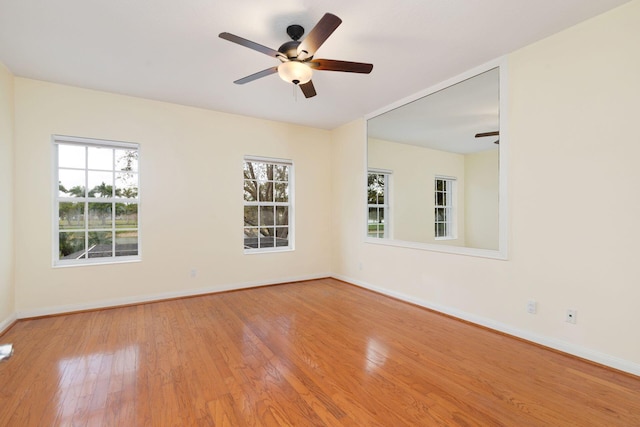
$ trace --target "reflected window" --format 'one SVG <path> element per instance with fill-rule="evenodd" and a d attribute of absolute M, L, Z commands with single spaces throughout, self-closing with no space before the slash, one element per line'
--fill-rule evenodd
<path fill-rule="evenodd" d="M 293 165 L 291 161 L 287 160 L 246 157 L 244 161 L 244 245 L 245 253 L 249 253 L 293 249 L 292 228 L 292 201 Z"/>
<path fill-rule="evenodd" d="M 389 224 L 389 186 L 390 172 L 370 170 L 368 173 L 368 207 L 367 236 L 374 238 L 382 238 L 389 237 L 389 227 L 386 225 Z"/>
<path fill-rule="evenodd" d="M 436 239 L 456 239 L 456 228 L 454 212 L 455 210 L 455 189 L 456 179 L 449 177 L 435 177 L 434 183 L 435 209 L 434 213 L 435 217 L 434 230 L 434 235 Z"/>
<path fill-rule="evenodd" d="M 139 260 L 139 153 L 137 144 L 72 137 L 54 136 L 55 186 L 54 190 L 56 207 L 54 214 L 54 228 L 57 238 L 54 242 L 54 265 L 70 265 Z"/>

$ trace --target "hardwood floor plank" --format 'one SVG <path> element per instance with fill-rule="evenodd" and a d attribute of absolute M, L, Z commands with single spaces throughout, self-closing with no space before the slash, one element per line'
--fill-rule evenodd
<path fill-rule="evenodd" d="M 47 318 L 18 321 L 1 339 L 14 343 L 16 354 L 0 368 L 0 426 L 80 425 L 193 426 L 411 426 L 415 425 L 470 426 L 546 426 L 550 425 L 617 426 L 640 425 L 640 379 L 356 287 L 331 278 Z"/>

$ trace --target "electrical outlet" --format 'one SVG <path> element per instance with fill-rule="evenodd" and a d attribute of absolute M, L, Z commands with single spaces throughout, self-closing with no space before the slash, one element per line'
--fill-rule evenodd
<path fill-rule="evenodd" d="M 190 271 L 190 277 L 192 278 L 196 278 L 197 276 L 197 269 L 193 268 Z"/>
<path fill-rule="evenodd" d="M 577 310 L 572 309 L 568 309 L 566 313 L 566 322 L 574 324 L 576 324 L 577 320 Z"/>
<path fill-rule="evenodd" d="M 534 300 L 529 300 L 527 303 L 527 312 L 531 314 L 536 314 L 537 312 L 537 302 Z"/>

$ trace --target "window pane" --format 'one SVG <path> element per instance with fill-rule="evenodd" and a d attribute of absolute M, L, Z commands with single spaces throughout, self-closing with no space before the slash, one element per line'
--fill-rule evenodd
<path fill-rule="evenodd" d="M 369 223 L 377 223 L 378 221 L 378 208 L 369 208 Z"/>
<path fill-rule="evenodd" d="M 258 242 L 258 229 L 256 228 L 245 228 L 244 231 L 244 248 L 246 249 L 257 248 L 259 247 Z"/>
<path fill-rule="evenodd" d="M 138 171 L 138 150 L 132 150 L 116 149 L 115 152 L 116 170 L 121 171 L 131 171 L 135 172 Z"/>
<path fill-rule="evenodd" d="M 244 209 L 244 225 L 247 226 L 258 226 L 258 206 L 245 206 Z"/>
<path fill-rule="evenodd" d="M 274 210 L 274 206 L 260 206 L 260 226 L 265 226 L 270 227 L 275 225 Z"/>
<path fill-rule="evenodd" d="M 90 229 L 103 228 L 112 228 L 112 203 L 88 203 L 88 215 L 89 225 L 88 223 Z"/>
<path fill-rule="evenodd" d="M 275 165 L 274 168 L 274 178 L 272 179 L 279 181 L 289 181 L 288 172 L 289 167 L 286 165 Z"/>
<path fill-rule="evenodd" d="M 99 232 L 89 232 L 88 235 L 89 240 L 88 257 L 91 258 L 113 257 L 112 236 L 112 231 L 101 231 Z"/>
<path fill-rule="evenodd" d="M 443 189 L 443 181 L 441 180 L 437 180 L 435 181 L 436 185 L 436 190 L 438 191 L 442 191 Z"/>
<path fill-rule="evenodd" d="M 115 194 L 117 197 L 130 198 L 138 198 L 138 173 L 132 173 L 127 172 L 123 173 L 119 172 L 115 174 L 116 180 L 116 187 Z"/>
<path fill-rule="evenodd" d="M 255 175 L 255 178 L 260 181 L 266 181 L 267 179 L 267 165 L 263 163 L 257 162 L 249 162 L 253 167 L 253 171 Z"/>
<path fill-rule="evenodd" d="M 377 193 L 373 190 L 371 186 L 368 187 L 367 200 L 368 204 L 377 204 Z"/>
<path fill-rule="evenodd" d="M 288 214 L 288 207 L 284 206 L 277 206 L 276 209 L 276 225 L 288 225 L 289 221 Z"/>
<path fill-rule="evenodd" d="M 63 230 L 66 229 L 84 229 L 85 225 L 85 218 L 84 214 L 85 202 L 59 202 L 59 206 L 58 210 L 59 214 L 59 229 Z"/>
<path fill-rule="evenodd" d="M 113 158 L 114 151 L 112 148 L 100 147 L 88 147 L 88 169 L 103 170 L 107 170 L 111 171 L 114 167 Z"/>
<path fill-rule="evenodd" d="M 70 145 L 58 144 L 58 167 L 63 168 L 74 168 L 85 169 L 85 146 Z"/>
<path fill-rule="evenodd" d="M 276 246 L 279 247 L 288 246 L 288 227 L 276 227 L 276 240 L 275 238 Z"/>
<path fill-rule="evenodd" d="M 257 179 L 257 177 L 255 172 L 255 168 L 253 162 L 251 162 L 245 161 L 243 167 L 243 174 L 245 179 L 253 180 Z"/>
<path fill-rule="evenodd" d="M 132 231 L 116 231 L 115 256 L 133 256 L 138 255 L 138 231 L 130 230 Z"/>
<path fill-rule="evenodd" d="M 258 186 L 257 181 L 251 180 L 245 180 L 244 183 L 244 200 L 247 201 L 257 202 L 258 201 L 257 196 L 258 196 L 257 191 Z"/>
<path fill-rule="evenodd" d="M 285 203 L 288 202 L 288 183 L 280 182 L 276 182 L 275 185 L 275 202 L 281 203 Z"/>
<path fill-rule="evenodd" d="M 59 259 L 76 259 L 85 258 L 85 232 L 59 232 Z"/>
<path fill-rule="evenodd" d="M 268 181 L 263 183 L 259 183 L 259 202 L 273 202 L 274 198 L 273 181 Z"/>
<path fill-rule="evenodd" d="M 436 193 L 436 206 L 445 206 L 445 198 L 444 193 L 443 193 L 440 192 Z"/>
<path fill-rule="evenodd" d="M 113 197 L 113 172 L 99 172 L 89 171 L 88 174 L 88 197 Z"/>
<path fill-rule="evenodd" d="M 385 175 L 381 174 L 370 173 L 368 176 L 368 204 L 384 204 L 384 193 Z"/>
<path fill-rule="evenodd" d="M 262 248 L 270 248 L 275 247 L 275 239 L 274 232 L 275 230 L 271 228 L 270 229 L 266 229 L 262 228 L 260 233 L 259 240 L 259 247 Z"/>
<path fill-rule="evenodd" d="M 58 175 L 59 197 L 85 197 L 85 170 L 79 170 L 59 169 Z"/>
<path fill-rule="evenodd" d="M 116 210 L 115 219 L 115 228 L 138 228 L 138 205 L 135 203 L 117 203 L 115 206 Z M 90 205 L 96 205 L 94 202 Z"/>

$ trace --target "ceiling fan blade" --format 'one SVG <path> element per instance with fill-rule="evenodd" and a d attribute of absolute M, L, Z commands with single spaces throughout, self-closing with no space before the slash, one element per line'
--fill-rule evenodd
<path fill-rule="evenodd" d="M 240 45 L 257 51 L 265 54 L 269 56 L 278 58 L 283 56 L 283 54 L 277 51 L 270 48 L 235 35 L 225 32 L 219 34 L 220 38 L 227 40 Z"/>
<path fill-rule="evenodd" d="M 315 88 L 311 80 L 309 82 L 302 84 L 299 85 L 306 98 L 310 98 L 317 95 L 316 94 Z"/>
<path fill-rule="evenodd" d="M 490 132 L 478 133 L 475 135 L 475 139 L 476 138 L 491 136 L 499 136 L 499 131 L 492 131 Z"/>
<path fill-rule="evenodd" d="M 363 73 L 367 74 L 371 72 L 374 64 L 355 62 L 325 59 L 314 59 L 308 63 L 311 68 L 319 70 L 336 71 L 344 72 Z"/>
<path fill-rule="evenodd" d="M 235 84 L 244 84 L 258 79 L 264 77 L 268 76 L 277 72 L 277 67 L 273 67 L 266 69 L 245 77 L 238 80 L 234 81 Z"/>
<path fill-rule="evenodd" d="M 330 13 L 326 13 L 304 39 L 299 45 L 297 50 L 299 59 L 308 58 L 313 56 L 317 50 L 335 30 L 342 22 L 340 18 Z"/>

